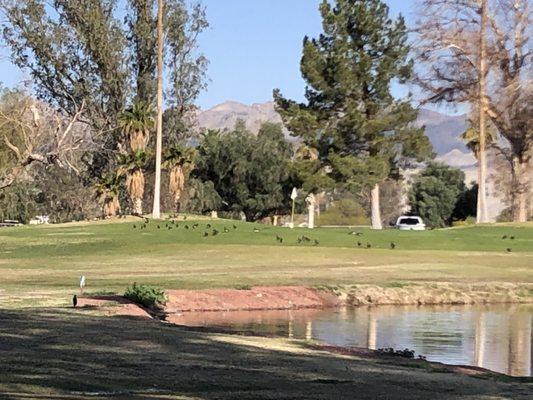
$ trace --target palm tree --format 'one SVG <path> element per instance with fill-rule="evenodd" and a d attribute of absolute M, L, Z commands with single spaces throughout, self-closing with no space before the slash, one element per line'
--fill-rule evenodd
<path fill-rule="evenodd" d="M 130 146 L 132 152 L 145 151 L 148 143 L 150 130 L 152 130 L 154 126 L 154 120 L 152 107 L 147 103 L 140 101 L 135 101 L 131 107 L 120 114 L 119 120 L 120 126 Z"/>
<path fill-rule="evenodd" d="M 113 174 L 109 174 L 104 176 L 99 183 L 95 184 L 96 197 L 98 201 L 102 202 L 103 212 L 104 217 L 106 218 L 114 216 L 120 211 L 121 207 L 120 208 L 119 196 L 120 180 L 118 176 Z"/>
<path fill-rule="evenodd" d="M 169 192 L 172 197 L 174 205 L 174 209 L 178 212 L 179 201 L 185 185 L 186 178 L 194 167 L 194 164 L 196 156 L 196 150 L 190 148 L 186 148 L 180 145 L 176 144 L 169 147 L 165 152 L 163 160 L 163 165 L 169 172 Z"/>
<path fill-rule="evenodd" d="M 154 128 L 154 120 L 152 107 L 147 103 L 140 101 L 135 101 L 131 107 L 123 112 L 119 118 L 120 126 L 128 142 L 132 153 L 119 156 L 119 166 L 118 176 L 126 174 L 126 188 L 131 199 L 133 214 L 142 215 L 142 200 L 144 192 L 145 179 L 144 179 L 143 168 L 147 160 L 146 148 L 148 143 L 150 131 Z"/>
<path fill-rule="evenodd" d="M 474 155 L 479 160 L 480 138 L 479 129 L 471 127 L 461 134 L 461 138 L 465 143 L 468 148 Z M 486 142 L 490 147 L 497 139 L 497 133 L 494 129 L 488 128 L 490 129 L 486 129 Z"/>
<path fill-rule="evenodd" d="M 138 150 L 132 154 L 121 155 L 119 158 L 119 166 L 117 174 L 120 177 L 126 175 L 126 189 L 130 197 L 132 204 L 132 213 L 135 215 L 142 215 L 142 202 L 144 194 L 145 179 L 144 178 L 143 168 L 147 163 L 149 157 L 146 151 Z"/>

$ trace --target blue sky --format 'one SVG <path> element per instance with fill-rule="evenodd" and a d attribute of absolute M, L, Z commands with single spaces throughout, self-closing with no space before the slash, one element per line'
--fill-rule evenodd
<path fill-rule="evenodd" d="M 301 77 L 299 69 L 302 46 L 302 40 L 305 35 L 316 36 L 321 32 L 321 21 L 318 9 L 321 0 L 204 0 L 207 10 L 208 19 L 211 25 L 201 38 L 201 48 L 210 61 L 209 75 L 211 80 L 208 90 L 199 97 L 199 105 L 203 108 L 210 107 L 228 99 L 236 100 L 245 103 L 262 102 L 271 100 L 272 88 L 280 88 L 285 96 L 299 100 L 303 98 L 305 84 Z M 415 0 L 387 0 L 393 14 L 401 12 L 409 21 Z"/>
<path fill-rule="evenodd" d="M 211 107 L 227 100 L 239 101 L 247 104 L 271 100 L 273 88 L 278 88 L 288 97 L 298 100 L 303 99 L 305 83 L 301 78 L 299 68 L 302 40 L 305 35 L 317 36 L 321 30 L 321 22 L 318 10 L 320 0 L 202 0 L 207 8 L 207 15 L 210 26 L 200 39 L 201 50 L 210 61 L 208 73 L 210 81 L 207 89 L 199 98 L 197 103 L 203 109 Z M 14 86 L 29 77 L 10 63 L 7 50 L 3 48 L 0 51 L 0 81 L 7 86 Z M 415 6 L 415 0 L 387 0 L 393 16 L 401 12 L 407 19 L 408 23 L 413 21 L 413 10 Z M 394 93 L 399 96 L 407 92 L 405 88 L 394 87 Z"/>

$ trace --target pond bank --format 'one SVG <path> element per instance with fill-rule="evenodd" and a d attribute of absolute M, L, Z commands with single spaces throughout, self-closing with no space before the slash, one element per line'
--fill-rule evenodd
<path fill-rule="evenodd" d="M 533 284 L 525 283 L 521 284 L 493 282 L 489 283 L 475 283 L 470 284 L 442 282 L 438 283 L 404 283 L 398 282 L 386 286 L 366 285 L 350 285 L 322 286 L 318 288 L 336 295 L 342 305 L 350 306 L 375 305 L 461 305 L 515 303 L 533 303 Z"/>
<path fill-rule="evenodd" d="M 430 283 L 412 284 L 397 283 L 388 286 L 366 285 L 343 285 L 314 287 L 292 286 L 247 287 L 242 289 L 171 290 L 166 290 L 167 302 L 163 308 L 153 313 L 134 304 L 120 296 L 94 296 L 80 297 L 78 306 L 106 309 L 109 314 L 139 316 L 149 317 L 149 312 L 160 317 L 166 314 L 166 318 L 172 320 L 172 315 L 190 312 L 284 310 L 317 309 L 350 306 L 409 305 L 456 305 L 533 303 L 533 284 L 494 283 L 472 284 L 444 283 Z"/>
<path fill-rule="evenodd" d="M 164 311 L 169 314 L 193 311 L 240 311 L 296 309 L 370 305 L 422 305 L 524 303 L 533 303 L 533 284 L 492 283 L 474 284 L 440 283 L 409 284 L 397 283 L 385 287 L 373 285 L 346 285 L 311 287 L 288 286 L 256 287 L 241 289 L 177 290 L 167 290 L 168 301 Z"/>

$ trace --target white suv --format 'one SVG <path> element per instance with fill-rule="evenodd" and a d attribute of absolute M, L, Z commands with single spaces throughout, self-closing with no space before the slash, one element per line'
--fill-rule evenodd
<path fill-rule="evenodd" d="M 421 217 L 417 216 L 400 216 L 397 221 L 396 223 L 396 227 L 401 230 L 425 230 L 426 226 L 423 221 Z"/>

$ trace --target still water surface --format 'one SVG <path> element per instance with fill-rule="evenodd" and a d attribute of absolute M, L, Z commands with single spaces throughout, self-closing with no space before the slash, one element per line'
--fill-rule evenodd
<path fill-rule="evenodd" d="M 321 341 L 332 345 L 377 348 L 411 349 L 430 360 L 452 364 L 473 365 L 515 376 L 532 376 L 532 341 L 533 305 L 492 305 L 488 306 L 391 306 L 348 308 L 320 310 L 223 312 L 187 313 L 171 316 L 170 321 L 175 323 L 196 326 L 222 327 L 226 329 L 272 334 L 293 338 Z"/>

